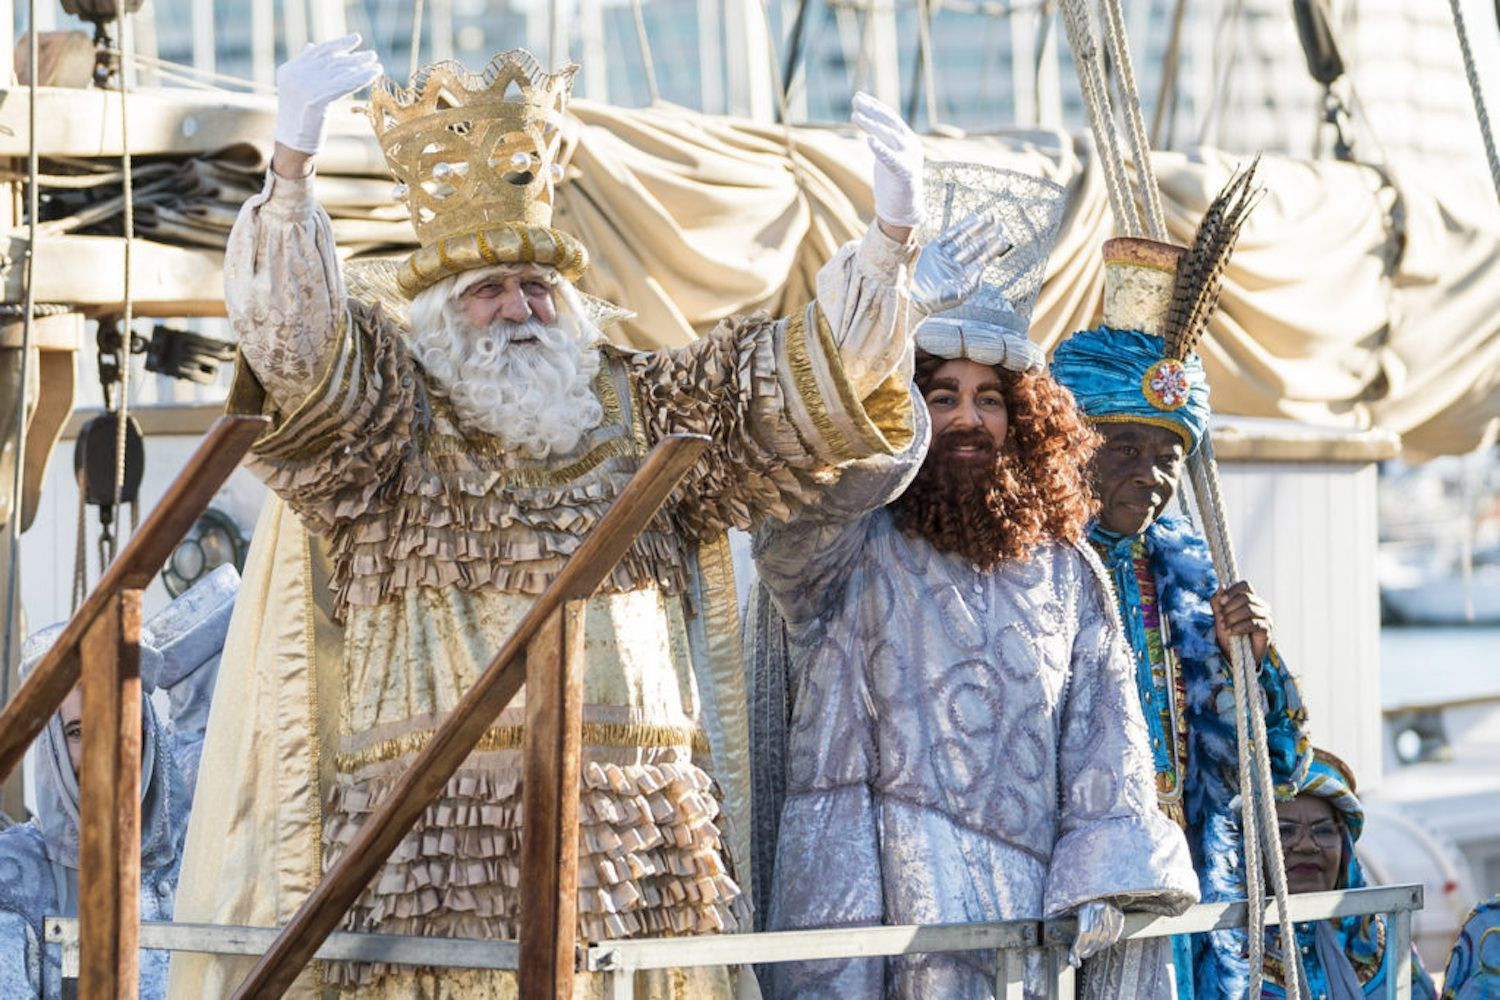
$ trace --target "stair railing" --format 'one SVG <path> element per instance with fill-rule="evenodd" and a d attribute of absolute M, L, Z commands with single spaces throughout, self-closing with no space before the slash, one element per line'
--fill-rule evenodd
<path fill-rule="evenodd" d="M 523 775 L 521 884 L 528 887 L 520 936 L 519 983 L 522 997 L 569 1000 L 579 962 L 576 938 L 577 854 L 583 660 L 583 605 L 651 520 L 709 441 L 700 435 L 671 435 L 659 441 L 604 516 L 525 615 L 511 636 L 361 827 L 348 846 L 234 993 L 235 1000 L 278 998 L 286 991 L 426 808 L 440 792 L 524 683 L 527 687 Z"/>
<path fill-rule="evenodd" d="M 79 926 L 81 963 L 78 993 L 83 1000 L 134 1000 L 138 989 L 140 842 L 141 690 L 139 667 L 142 592 L 269 423 L 264 417 L 222 417 L 213 424 L 189 462 L 117 556 L 0 716 L 0 782 L 20 763 L 28 747 L 81 678 L 83 691 L 83 747 L 80 779 Z"/>

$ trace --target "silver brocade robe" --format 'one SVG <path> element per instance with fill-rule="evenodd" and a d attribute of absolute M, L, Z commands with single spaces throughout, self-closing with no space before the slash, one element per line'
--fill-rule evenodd
<path fill-rule="evenodd" d="M 765 526 L 756 538 L 755 564 L 787 622 L 789 711 L 784 758 L 785 785 L 768 925 L 775 930 L 844 926 L 975 922 L 1061 916 L 1092 900 L 1175 913 L 1197 900 L 1196 880 L 1182 833 L 1160 814 L 1132 671 L 1102 571 L 1087 548 L 1051 543 L 988 574 L 897 530 L 884 504 L 899 493 L 924 453 L 920 444 L 899 457 L 847 470 L 824 504 L 787 525 Z M 776 998 L 989 998 L 995 985 L 992 952 L 768 966 L 762 984 Z M 1136 945 L 1086 967 L 1091 995 L 1171 996 L 1169 950 Z M 1028 971 L 1028 996 L 1041 989 L 1035 955 Z"/>

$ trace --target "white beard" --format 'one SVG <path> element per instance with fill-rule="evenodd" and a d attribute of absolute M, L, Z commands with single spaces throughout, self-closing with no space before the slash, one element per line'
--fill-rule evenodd
<path fill-rule="evenodd" d="M 602 361 L 587 326 L 562 317 L 551 327 L 534 318 L 519 324 L 498 320 L 485 329 L 472 328 L 451 305 L 442 310 L 442 324 L 428 332 L 412 334 L 411 347 L 429 375 L 446 392 L 461 426 L 496 437 L 508 450 L 521 450 L 536 459 L 573 452 L 586 432 L 598 426 L 603 417 L 602 407 L 591 385 Z"/>

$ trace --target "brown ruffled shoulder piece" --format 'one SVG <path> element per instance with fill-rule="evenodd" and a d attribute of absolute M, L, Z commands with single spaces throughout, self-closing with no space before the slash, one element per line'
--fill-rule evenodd
<path fill-rule="evenodd" d="M 785 400 L 777 369 L 780 354 L 777 334 L 785 325 L 764 312 L 724 321 L 710 333 L 685 347 L 629 356 L 646 438 L 652 442 L 672 433 L 706 434 L 711 440 L 709 450 L 673 493 L 672 521 L 691 538 L 703 538 L 731 527 L 748 530 L 760 515 L 788 519 L 796 508 L 816 500 L 813 477 L 820 465 L 785 416 Z"/>

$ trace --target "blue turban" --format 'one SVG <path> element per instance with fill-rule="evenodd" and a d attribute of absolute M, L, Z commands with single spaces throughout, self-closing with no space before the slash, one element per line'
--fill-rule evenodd
<path fill-rule="evenodd" d="M 1165 341 L 1159 336 L 1101 326 L 1074 334 L 1056 349 L 1051 366 L 1052 377 L 1070 391 L 1090 422 L 1132 422 L 1152 424 L 1174 431 L 1182 437 L 1189 452 L 1193 452 L 1207 429 L 1210 412 L 1208 384 L 1200 359 L 1193 353 L 1184 362 L 1165 358 Z"/>
<path fill-rule="evenodd" d="M 1357 840 L 1362 832 L 1365 819 L 1363 809 L 1355 793 L 1355 784 L 1352 774 L 1345 763 L 1326 751 L 1317 750 L 1297 794 L 1325 798 L 1340 816 L 1352 840 Z"/>

